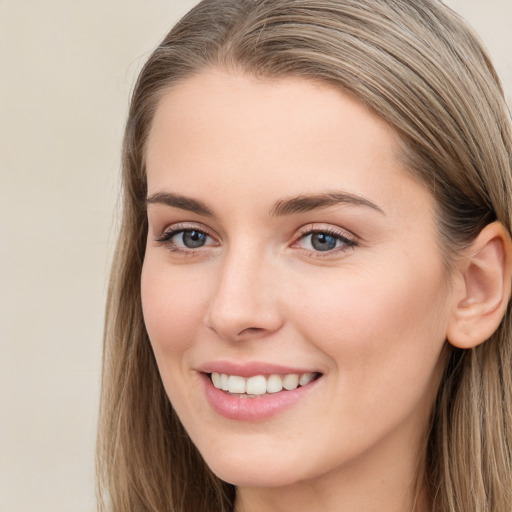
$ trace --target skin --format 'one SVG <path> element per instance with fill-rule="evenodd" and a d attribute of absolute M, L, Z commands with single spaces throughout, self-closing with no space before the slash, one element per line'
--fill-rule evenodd
<path fill-rule="evenodd" d="M 439 382 L 447 330 L 455 300 L 437 244 L 433 197 L 399 163 L 396 133 L 354 99 L 328 85 L 291 77 L 268 81 L 212 68 L 171 88 L 159 102 L 147 144 L 148 197 L 172 192 L 201 202 L 211 213 L 152 201 L 148 205 L 149 232 L 142 276 L 142 297 L 145 322 L 166 391 L 183 424 L 210 467 L 221 478 L 237 486 L 237 510 L 246 512 L 267 511 L 411 511 L 429 415 Z M 293 406 L 263 421 L 238 421 L 222 417 L 210 408 L 197 367 L 218 359 L 235 363 L 266 362 L 322 372 L 315 388 Z M 284 215 L 271 214 L 279 200 L 336 191 L 351 194 L 374 204 L 342 203 Z M 354 243 L 339 242 L 333 251 L 318 251 L 311 245 L 310 229 L 334 231 Z M 181 233 L 164 242 L 160 241 L 171 229 L 198 230 L 208 235 L 202 248 L 185 248 Z M 425 489 L 420 490 L 415 511 L 428 510 Z"/>

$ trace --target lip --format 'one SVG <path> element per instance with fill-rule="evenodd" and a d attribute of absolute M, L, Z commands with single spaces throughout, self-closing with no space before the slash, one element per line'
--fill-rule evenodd
<path fill-rule="evenodd" d="M 220 389 L 215 388 L 211 380 L 209 372 L 199 374 L 202 382 L 206 397 L 210 405 L 215 412 L 224 417 L 233 420 L 252 422 L 264 420 L 280 413 L 293 406 L 308 396 L 317 386 L 322 379 L 321 377 L 309 383 L 305 386 L 301 386 L 291 391 L 286 390 L 276 393 L 261 395 L 254 398 L 232 395 Z M 301 373 L 295 371 L 291 372 L 287 370 L 286 372 L 276 372 L 272 371 L 271 373 Z M 251 373 L 246 376 L 257 375 L 261 375 L 266 373 Z M 234 375 L 245 376 L 236 373 L 222 372 Z"/>

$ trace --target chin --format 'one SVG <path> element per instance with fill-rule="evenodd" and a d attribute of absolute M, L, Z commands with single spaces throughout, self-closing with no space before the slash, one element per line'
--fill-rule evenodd
<path fill-rule="evenodd" d="M 241 449 L 238 445 L 236 450 L 231 451 L 225 447 L 209 450 L 202 452 L 203 457 L 212 472 L 220 479 L 235 486 L 254 487 L 277 487 L 289 485 L 303 478 L 302 471 L 307 468 L 299 466 L 295 460 L 280 456 L 273 450 L 266 450 L 259 447 L 253 451 Z"/>
<path fill-rule="evenodd" d="M 213 465 L 209 467 L 215 475 L 222 480 L 238 487 L 264 487 L 266 488 L 279 487 L 290 485 L 298 481 L 297 475 L 293 468 L 289 468 L 285 470 L 276 470 L 276 468 L 268 469 L 269 464 L 253 467 L 247 467 L 253 465 L 246 462 L 243 466 L 223 464 L 224 465 Z"/>

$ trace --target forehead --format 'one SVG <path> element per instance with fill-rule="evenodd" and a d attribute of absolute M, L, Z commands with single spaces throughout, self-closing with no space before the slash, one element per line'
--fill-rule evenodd
<path fill-rule="evenodd" d="M 228 134 L 240 139 L 246 136 L 244 142 L 263 140 L 266 134 L 271 138 L 269 146 L 275 146 L 289 140 L 291 135 L 321 138 L 329 140 L 343 138 L 348 141 L 367 144 L 372 140 L 376 141 L 383 137 L 388 138 L 386 148 L 392 151 L 398 148 L 395 142 L 397 135 L 391 127 L 369 109 L 365 107 L 354 97 L 327 83 L 293 76 L 269 79 L 213 68 L 180 82 L 167 90 L 159 100 L 151 128 L 148 143 L 149 151 L 159 135 L 168 135 L 172 129 L 175 135 L 187 132 L 189 137 L 202 136 L 206 140 L 229 142 L 222 138 Z"/>
<path fill-rule="evenodd" d="M 235 187 L 239 196 L 254 196 L 254 191 L 266 189 L 273 196 L 313 193 L 334 188 L 368 197 L 382 198 L 392 208 L 397 192 L 413 186 L 423 188 L 413 181 L 400 162 L 398 136 L 390 126 L 354 98 L 330 85 L 295 77 L 262 80 L 248 75 L 212 69 L 188 79 L 168 90 L 159 101 L 147 141 L 146 156 L 149 194 L 167 189 L 181 193 L 195 192 L 216 197 L 223 192 L 223 187 Z M 235 201 L 234 197 L 227 195 L 229 201 Z"/>

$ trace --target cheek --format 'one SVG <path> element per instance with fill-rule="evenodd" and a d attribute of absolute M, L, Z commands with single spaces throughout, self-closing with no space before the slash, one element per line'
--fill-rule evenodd
<path fill-rule="evenodd" d="M 398 261 L 396 266 L 386 268 L 385 272 L 378 269 L 363 274 L 355 272 L 343 276 L 328 290 L 317 287 L 309 296 L 308 304 L 300 313 L 302 333 L 330 358 L 340 378 L 340 387 L 346 391 L 349 387 L 355 394 L 373 403 L 380 397 L 389 401 L 385 394 L 403 395 L 409 390 L 417 395 L 425 390 L 433 381 L 441 350 L 444 345 L 447 321 L 446 290 L 442 269 L 433 268 L 428 263 L 423 267 Z"/>
<path fill-rule="evenodd" d="M 156 356 L 160 353 L 173 354 L 179 354 L 188 348 L 194 338 L 194 334 L 202 323 L 208 304 L 206 297 L 204 281 L 196 275 L 181 272 L 172 272 L 165 263 L 148 254 L 144 262 L 141 279 L 141 295 L 144 319 L 147 331 Z"/>

